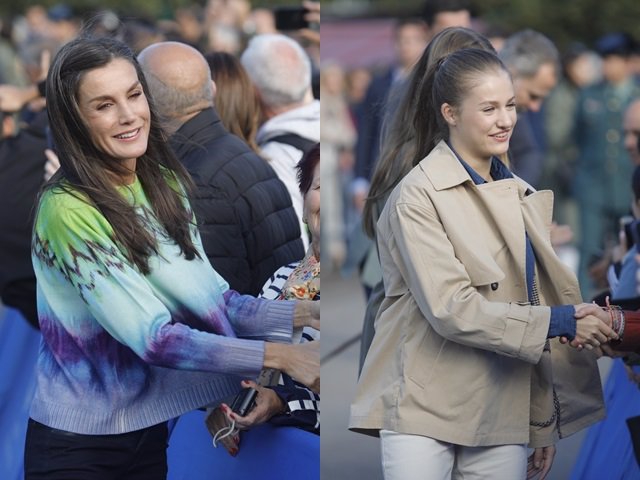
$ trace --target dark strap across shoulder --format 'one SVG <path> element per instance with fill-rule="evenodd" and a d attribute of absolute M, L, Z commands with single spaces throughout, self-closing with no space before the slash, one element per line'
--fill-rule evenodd
<path fill-rule="evenodd" d="M 295 148 L 302 151 L 305 155 L 317 142 L 301 136 L 294 133 L 289 133 L 273 137 L 268 139 L 267 142 L 275 142 L 282 143 L 293 146 Z"/>

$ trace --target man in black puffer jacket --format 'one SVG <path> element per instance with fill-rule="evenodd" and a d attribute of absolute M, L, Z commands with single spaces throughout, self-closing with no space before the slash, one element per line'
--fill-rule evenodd
<path fill-rule="evenodd" d="M 47 113 L 43 110 L 36 114 L 29 125 L 21 129 L 19 133 L 0 140 L 0 296 L 4 304 L 16 308 L 34 328 L 38 328 L 38 322 L 36 304 L 36 281 L 31 260 L 31 231 L 38 192 L 44 180 L 44 167 L 46 160 L 44 150 L 47 145 L 46 139 Z"/>
<path fill-rule="evenodd" d="M 244 294 L 258 295 L 264 283 L 275 270 L 304 256 L 300 230 L 288 191 L 270 166 L 249 148 L 246 143 L 226 130 L 213 106 L 214 86 L 208 64 L 200 53 L 188 45 L 175 42 L 162 42 L 146 48 L 138 57 L 145 73 L 156 109 L 163 121 L 166 130 L 172 135 L 170 141 L 175 152 L 192 176 L 196 186 L 192 203 L 197 218 L 205 252 L 216 271 L 229 282 L 230 288 Z"/>

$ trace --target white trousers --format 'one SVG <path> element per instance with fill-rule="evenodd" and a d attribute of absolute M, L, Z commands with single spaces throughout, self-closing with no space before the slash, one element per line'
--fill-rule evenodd
<path fill-rule="evenodd" d="M 526 445 L 506 445 L 486 447 L 469 447 L 442 442 L 428 437 L 399 433 L 387 430 L 380 430 L 382 457 L 382 464 L 385 480 L 495 480 L 500 479 L 521 480 L 526 478 L 527 450 Z"/>

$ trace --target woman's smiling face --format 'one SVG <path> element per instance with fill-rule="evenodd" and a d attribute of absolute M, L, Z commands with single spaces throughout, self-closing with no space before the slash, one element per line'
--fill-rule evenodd
<path fill-rule="evenodd" d="M 150 109 L 134 65 L 124 59 L 116 58 L 104 66 L 86 72 L 79 83 L 78 100 L 80 114 L 90 133 L 93 142 L 97 148 L 111 157 L 121 162 L 134 172 L 137 158 L 146 153 L 150 126 Z"/>

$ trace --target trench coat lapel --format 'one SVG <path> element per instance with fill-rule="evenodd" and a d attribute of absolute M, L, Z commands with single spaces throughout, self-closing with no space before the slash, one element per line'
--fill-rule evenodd
<path fill-rule="evenodd" d="M 525 226 L 521 209 L 521 199 L 524 195 L 524 189 L 515 178 L 486 183 L 481 185 L 475 185 L 473 181 L 454 153 L 445 142 L 441 140 L 430 155 L 421 163 L 421 167 L 437 191 L 455 187 L 467 182 L 469 186 L 476 193 L 485 213 L 485 221 L 493 221 L 509 249 L 515 255 L 518 270 L 517 275 L 525 279 L 526 258 L 525 241 Z"/>
<path fill-rule="evenodd" d="M 540 268 L 544 269 L 548 274 L 548 278 L 554 285 L 550 291 L 560 292 L 565 296 L 555 301 L 576 303 L 582 300 L 575 275 L 567 268 L 556 260 L 557 256 L 550 242 L 550 233 L 553 209 L 553 192 L 549 190 L 541 190 L 523 198 L 522 203 L 523 218 Z"/>
<path fill-rule="evenodd" d="M 487 212 L 487 216 L 493 220 L 503 239 L 508 249 L 516 258 L 517 274 L 520 278 L 525 278 L 526 270 L 525 226 L 521 209 L 518 185 L 516 179 L 508 179 L 481 184 L 476 187 L 480 198 Z"/>
<path fill-rule="evenodd" d="M 538 261 L 542 262 L 547 258 L 549 253 L 553 254 L 549 236 L 552 221 L 553 201 L 553 193 L 549 190 L 542 190 L 531 194 L 522 198 L 522 213 L 527 231 L 533 247 L 538 257 Z"/>

